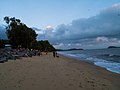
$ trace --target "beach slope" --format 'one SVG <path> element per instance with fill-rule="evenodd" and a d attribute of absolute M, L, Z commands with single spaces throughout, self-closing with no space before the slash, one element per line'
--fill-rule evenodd
<path fill-rule="evenodd" d="M 72 59 L 61 55 L 59 55 L 59 58 L 54 58 L 52 55 L 52 53 L 48 53 L 47 55 L 37 56 L 35 56 L 31 58 L 23 58 L 18 60 L 12 61 L 14 60 L 9 60 L 9 61 L 4 63 L 0 63 L 0 90 L 120 90 L 120 74 L 113 73 L 89 63 Z"/>

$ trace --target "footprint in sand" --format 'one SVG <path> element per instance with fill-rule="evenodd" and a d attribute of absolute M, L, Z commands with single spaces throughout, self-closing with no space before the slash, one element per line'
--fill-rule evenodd
<path fill-rule="evenodd" d="M 20 80 L 19 79 L 18 84 L 21 84 L 22 81 L 24 81 L 24 80 Z"/>
<path fill-rule="evenodd" d="M 82 73 L 84 71 L 79 71 Z"/>
<path fill-rule="evenodd" d="M 102 84 L 102 86 L 108 86 L 106 84 Z"/>
<path fill-rule="evenodd" d="M 34 86 L 34 83 L 30 84 L 33 86 Z"/>
<path fill-rule="evenodd" d="M 58 85 L 54 84 L 54 88 L 55 87 Z"/>
<path fill-rule="evenodd" d="M 72 86 L 75 84 L 70 83 L 67 85 Z"/>
<path fill-rule="evenodd" d="M 94 83 L 93 85 L 90 86 L 95 87 Z"/>
<path fill-rule="evenodd" d="M 20 88 L 21 88 L 21 86 L 17 86 Z"/>
<path fill-rule="evenodd" d="M 94 83 L 94 81 L 86 81 L 89 83 Z"/>
<path fill-rule="evenodd" d="M 79 87 L 82 88 L 83 88 L 82 84 L 83 83 L 79 82 Z"/>
<path fill-rule="evenodd" d="M 71 70 L 74 72 L 75 72 L 75 70 Z"/>
<path fill-rule="evenodd" d="M 84 75 L 84 73 L 81 74 Z"/>
<path fill-rule="evenodd" d="M 83 88 L 83 86 L 81 85 L 78 86 L 81 88 Z"/>
<path fill-rule="evenodd" d="M 64 74 L 67 76 L 69 76 L 69 74 Z"/>

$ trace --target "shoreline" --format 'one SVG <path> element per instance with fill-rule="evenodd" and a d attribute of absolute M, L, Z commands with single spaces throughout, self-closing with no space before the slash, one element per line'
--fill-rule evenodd
<path fill-rule="evenodd" d="M 72 57 L 73 56 L 68 57 L 70 56 L 64 56 L 66 55 L 58 54 L 61 56 L 68 58 L 74 62 L 75 61 L 77 63 L 82 63 L 80 62 L 87 64 L 88 64 L 94 67 L 102 69 L 110 73 L 111 73 L 115 74 L 120 75 L 119 73 L 114 72 L 107 70 L 107 68 L 102 67 L 98 66 L 92 62 L 90 61 L 80 59 Z"/>
<path fill-rule="evenodd" d="M 76 60 L 73 58 L 67 57 L 60 54 L 59 53 L 59 58 L 54 58 L 51 52 L 46 55 L 44 54 L 41 56 L 35 56 L 31 58 L 30 57 L 17 60 L 14 61 L 10 60 L 9 61 L 4 63 L 0 63 L 0 88 L 3 90 L 119 90 L 120 88 L 120 82 L 119 84 L 120 79 L 120 75 L 109 71 L 103 68 L 99 67 L 95 65 L 84 61 Z"/>
<path fill-rule="evenodd" d="M 69 58 L 72 58 L 76 60 L 86 62 L 92 64 L 96 66 L 104 69 L 113 73 L 119 74 L 120 76 L 120 72 L 116 71 L 104 66 L 99 65 L 99 63 L 97 66 L 96 62 L 92 61 L 93 60 L 82 59 L 78 57 L 69 55 L 65 53 L 59 53 L 59 54 Z"/>
<path fill-rule="evenodd" d="M 114 82 L 115 83 L 118 84 L 120 90 L 120 84 L 118 84 L 120 80 L 120 74 L 107 70 L 106 68 L 95 65 L 94 63 L 88 61 L 85 61 L 85 60 L 81 60 L 77 58 L 66 56 L 65 55 L 59 54 L 60 56 L 66 57 L 73 62 L 81 65 L 82 64 L 87 66 L 89 66 L 89 69 L 91 69 L 90 71 L 88 70 L 89 73 L 93 75 L 96 74 L 96 75 L 101 77 L 105 79 L 107 79 L 110 80 L 112 83 Z M 92 72 L 93 68 L 96 72 Z M 114 88 L 110 90 L 117 90 L 117 89 L 114 89 Z M 116 78 L 117 76 L 118 78 Z M 118 83 L 115 82 L 118 82 Z M 114 75 L 112 76 L 112 75 Z M 113 78 L 113 77 L 115 77 Z M 77 67 L 77 66 L 76 67 Z M 91 71 L 91 72 L 90 72 Z M 105 75 L 106 75 L 106 76 Z M 114 78 L 115 78 L 115 79 Z M 97 90 L 97 89 L 96 89 Z"/>

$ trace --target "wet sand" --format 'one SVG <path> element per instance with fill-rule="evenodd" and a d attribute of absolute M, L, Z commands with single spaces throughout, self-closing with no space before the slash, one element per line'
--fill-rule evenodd
<path fill-rule="evenodd" d="M 55 58 L 52 56 L 52 52 L 47 55 L 37 56 L 19 59 L 20 60 L 9 60 L 9 61 L 4 63 L 0 63 L 0 90 L 120 90 L 120 74 L 113 73 L 89 63 L 72 59 L 61 55 L 60 56 L 59 58 Z"/>

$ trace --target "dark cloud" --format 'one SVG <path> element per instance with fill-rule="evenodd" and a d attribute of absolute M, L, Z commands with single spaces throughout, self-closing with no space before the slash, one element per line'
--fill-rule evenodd
<path fill-rule="evenodd" d="M 119 41 L 120 39 L 120 8 L 120 4 L 116 4 L 108 8 L 104 9 L 97 15 L 89 18 L 85 18 L 74 20 L 69 24 L 67 25 L 62 24 L 58 26 L 55 30 L 53 30 L 54 32 L 47 34 L 51 34 L 52 37 L 48 37 L 50 36 L 48 35 L 45 36 L 54 44 L 59 43 L 61 47 L 62 46 L 65 45 L 66 47 L 71 45 L 74 43 L 75 47 L 78 42 L 81 45 L 85 45 L 81 47 L 89 48 L 94 47 L 96 44 L 96 48 L 98 45 L 99 44 L 95 42 L 101 41 L 100 45 L 104 47 L 108 45 L 108 44 L 112 44 L 111 38 L 112 39 L 116 39 L 116 45 L 120 43 Z"/>
<path fill-rule="evenodd" d="M 58 48 L 71 48 L 75 47 L 90 48 L 101 48 L 106 47 L 110 45 L 120 45 L 120 4 L 114 4 L 113 6 L 106 8 L 100 11 L 101 12 L 97 15 L 89 18 L 83 18 L 75 20 L 74 20 L 69 24 L 68 25 L 62 24 L 60 25 L 55 29 L 48 27 L 49 28 L 45 30 L 34 28 L 33 29 L 39 34 L 38 36 L 38 40 L 45 39 L 47 39 Z M 0 26 L 0 38 L 4 38 L 6 37 L 4 27 Z"/>

